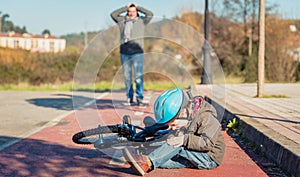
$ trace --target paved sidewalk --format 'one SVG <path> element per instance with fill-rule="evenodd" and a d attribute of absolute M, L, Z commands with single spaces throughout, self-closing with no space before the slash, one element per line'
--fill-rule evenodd
<path fill-rule="evenodd" d="M 275 161 L 280 166 L 294 176 L 300 176 L 300 84 L 265 84 L 264 94 L 272 97 L 270 98 L 255 98 L 257 91 L 256 84 L 235 84 L 231 85 L 227 85 L 223 88 L 214 89 L 208 89 L 207 87 L 199 86 L 199 90 L 204 91 L 205 95 L 211 98 L 235 116 L 239 117 L 244 125 L 244 133 L 248 138 L 264 148 L 267 156 Z M 229 118 L 230 114 L 225 114 Z M 225 94 L 221 93 L 225 90 Z"/>
<path fill-rule="evenodd" d="M 110 124 L 121 123 L 121 115 L 128 114 L 132 117 L 135 124 L 141 124 L 143 116 L 152 115 L 152 108 L 148 106 L 144 108 L 123 106 L 125 93 L 117 92 L 112 94 L 108 94 L 100 99 L 94 104 L 92 103 L 89 107 L 80 109 L 63 118 L 54 125 L 49 126 L 36 133 L 1 151 L 0 152 L 0 174 L 7 176 L 136 176 L 127 163 L 123 162 L 118 149 L 113 149 L 106 151 L 100 151 L 91 146 L 76 145 L 71 140 L 72 135 L 77 132 L 87 128 L 92 128 L 99 124 Z M 196 176 L 251 176 L 267 176 L 255 163 L 234 141 L 234 140 L 223 131 L 226 143 L 226 151 L 223 163 L 220 167 L 212 170 L 178 169 L 157 169 L 144 176 L 185 176 L 189 177 Z M 159 92 L 155 92 L 147 91 L 145 97 L 152 104 Z"/>

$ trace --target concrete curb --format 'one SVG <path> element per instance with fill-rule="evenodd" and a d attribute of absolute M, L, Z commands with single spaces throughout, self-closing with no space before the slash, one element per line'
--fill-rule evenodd
<path fill-rule="evenodd" d="M 233 113 L 235 111 L 233 107 L 227 108 L 227 109 L 222 106 L 215 101 L 208 97 L 204 97 L 216 108 L 218 116 L 222 116 L 226 121 L 228 121 L 234 118 L 239 119 L 240 127 L 243 133 L 250 141 L 255 142 L 255 144 L 260 145 L 264 148 L 267 157 L 273 161 L 284 170 L 296 177 L 300 177 L 300 157 L 291 150 L 285 147 L 278 142 L 279 139 L 283 144 L 293 146 L 293 144 L 298 145 L 294 142 L 289 140 L 278 133 L 274 131 L 255 120 L 247 118 L 242 116 L 236 115 Z"/>

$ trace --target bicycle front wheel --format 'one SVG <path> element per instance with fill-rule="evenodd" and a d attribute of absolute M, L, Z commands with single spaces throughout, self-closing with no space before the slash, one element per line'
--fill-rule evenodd
<path fill-rule="evenodd" d="M 118 133 L 118 126 L 116 125 L 111 125 L 107 126 L 100 126 L 96 128 L 92 129 L 90 129 L 83 131 L 77 133 L 73 135 L 72 140 L 74 143 L 79 144 L 94 144 L 99 138 L 100 137 L 95 137 L 95 135 L 103 134 Z"/>

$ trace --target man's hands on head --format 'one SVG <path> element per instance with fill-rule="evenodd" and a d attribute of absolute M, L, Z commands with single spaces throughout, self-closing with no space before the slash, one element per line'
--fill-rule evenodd
<path fill-rule="evenodd" d="M 134 5 L 137 9 L 138 5 L 135 3 L 130 3 L 127 5 L 128 9 L 131 5 Z"/>

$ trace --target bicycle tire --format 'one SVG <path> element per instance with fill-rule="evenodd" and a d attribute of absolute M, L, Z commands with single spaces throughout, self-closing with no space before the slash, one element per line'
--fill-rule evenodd
<path fill-rule="evenodd" d="M 96 128 L 90 129 L 83 131 L 77 133 L 73 135 L 72 140 L 74 143 L 79 144 L 93 144 L 93 142 L 89 141 L 81 141 L 81 139 L 87 137 L 96 135 L 100 134 L 117 133 L 118 133 L 118 126 L 116 125 L 111 125 L 107 126 L 100 126 Z"/>

